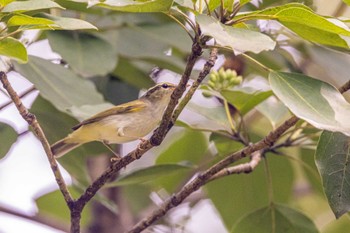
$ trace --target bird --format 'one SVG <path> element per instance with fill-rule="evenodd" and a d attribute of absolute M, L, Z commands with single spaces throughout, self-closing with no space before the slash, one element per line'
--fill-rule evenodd
<path fill-rule="evenodd" d="M 122 104 L 113 107 L 97 114 L 83 121 L 71 129 L 74 131 L 64 138 L 51 145 L 51 151 L 55 158 L 58 158 L 64 155 L 83 144 L 94 141 L 99 141 L 106 145 L 111 151 L 110 144 L 120 144 L 139 139 L 141 139 L 155 129 L 161 120 L 164 112 L 170 100 L 171 96 L 177 85 L 166 82 L 162 82 L 147 90 L 147 92 L 138 99 Z"/>

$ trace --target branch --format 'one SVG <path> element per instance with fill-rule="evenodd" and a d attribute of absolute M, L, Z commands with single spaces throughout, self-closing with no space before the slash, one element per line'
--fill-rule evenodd
<path fill-rule="evenodd" d="M 251 155 L 251 159 L 249 162 L 237 165 L 232 167 L 226 168 L 223 169 L 211 177 L 209 181 L 208 179 L 208 182 L 226 176 L 234 174 L 247 173 L 251 173 L 257 166 L 261 161 L 262 156 L 264 152 L 265 151 L 262 150 L 255 152 Z"/>
<path fill-rule="evenodd" d="M 181 190 L 167 200 L 156 210 L 149 216 L 143 219 L 130 230 L 129 233 L 137 233 L 142 231 L 159 219 L 165 215 L 168 211 L 174 207 L 178 206 L 184 199 L 204 185 L 212 179 L 213 179 L 217 176 L 221 176 L 220 174 L 222 170 L 230 164 L 258 151 L 264 150 L 270 148 L 287 130 L 293 126 L 298 122 L 299 118 L 295 116 L 292 116 L 276 129 L 272 131 L 266 136 L 261 140 L 253 144 L 251 144 L 240 150 L 230 155 L 200 174 L 190 182 L 184 186 L 183 186 Z M 350 89 L 350 80 L 337 90 L 343 93 Z M 257 163 L 258 158 L 255 158 L 253 164 Z M 230 171 L 239 170 L 233 167 Z"/>
<path fill-rule="evenodd" d="M 2 206 L 0 206 L 0 212 L 1 212 L 18 217 L 35 222 L 54 228 L 61 231 L 66 232 L 68 231 L 68 226 L 62 222 L 58 222 L 57 219 L 52 219 L 47 216 L 38 215 L 34 216 L 30 216 L 23 214 Z"/>
<path fill-rule="evenodd" d="M 155 131 L 149 140 L 147 140 L 139 144 L 135 150 L 129 153 L 116 163 L 112 163 L 107 170 L 88 187 L 75 203 L 75 209 L 81 212 L 86 204 L 97 192 L 105 183 L 109 181 L 114 174 L 135 160 L 140 158 L 149 150 L 155 146 L 158 146 L 163 140 L 170 129 L 174 125 L 174 119 L 178 118 L 173 116 L 173 112 L 179 100 L 186 89 L 186 85 L 189 79 L 195 63 L 200 55 L 202 54 L 202 49 L 199 42 L 194 42 L 191 53 L 188 58 L 186 67 L 179 84 L 172 94 L 171 99 L 166 109 L 159 127 Z M 203 80 L 208 71 L 214 65 L 217 56 L 210 58 L 215 59 L 209 63 L 210 67 L 209 69 L 207 64 L 201 73 L 200 79 Z M 194 84 L 184 99 L 184 101 L 188 102 L 199 84 Z M 176 115 L 178 116 L 182 109 L 177 108 Z M 180 105 L 181 106 L 185 104 Z"/>
<path fill-rule="evenodd" d="M 55 177 L 55 178 L 60 190 L 62 193 L 66 202 L 69 206 L 73 203 L 73 199 L 68 189 L 60 171 L 57 163 L 53 156 L 52 151 L 51 153 L 50 145 L 47 140 L 45 135 L 35 116 L 27 110 L 27 108 L 23 105 L 21 100 L 18 95 L 12 87 L 7 78 L 7 75 L 1 71 L 0 74 L 0 81 L 2 82 L 3 86 L 6 90 L 10 96 L 15 105 L 23 119 L 27 121 L 27 123 L 34 129 L 34 133 L 41 143 L 44 149 Z"/>

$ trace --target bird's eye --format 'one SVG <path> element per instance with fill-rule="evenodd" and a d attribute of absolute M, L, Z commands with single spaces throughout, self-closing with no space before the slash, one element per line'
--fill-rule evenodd
<path fill-rule="evenodd" d="M 170 86 L 168 84 L 164 83 L 163 85 L 162 83 L 162 88 L 166 89 Z"/>

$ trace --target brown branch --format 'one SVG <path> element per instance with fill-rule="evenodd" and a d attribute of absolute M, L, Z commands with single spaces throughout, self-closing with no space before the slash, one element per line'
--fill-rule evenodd
<path fill-rule="evenodd" d="M 0 74 L 0 80 L 11 98 L 23 119 L 27 121 L 27 123 L 34 129 L 34 133 L 41 143 L 44 149 L 55 177 L 55 178 L 60 190 L 61 191 L 68 206 L 70 206 L 73 201 L 73 199 L 68 189 L 60 171 L 58 165 L 51 152 L 50 145 L 47 140 L 45 135 L 35 116 L 27 110 L 27 108 L 23 105 L 21 100 L 18 95 L 12 87 L 7 78 L 7 75 L 1 71 Z"/>
<path fill-rule="evenodd" d="M 250 145 L 246 147 L 241 150 L 234 153 L 220 161 L 195 178 L 181 189 L 180 191 L 167 200 L 156 210 L 152 214 L 152 215 L 142 220 L 132 228 L 129 232 L 132 233 L 136 233 L 140 232 L 162 217 L 172 208 L 179 205 L 184 199 L 197 190 L 207 182 L 214 175 L 223 169 L 230 164 L 253 153 L 254 152 L 265 149 L 273 145 L 276 140 L 287 130 L 291 127 L 295 125 L 299 119 L 297 117 L 293 116 L 277 128 L 269 133 L 265 138 L 258 142 Z"/>
<path fill-rule="evenodd" d="M 0 212 L 4 213 L 18 217 L 28 220 L 45 225 L 56 229 L 65 232 L 69 231 L 68 230 L 68 225 L 62 222 L 60 222 L 56 219 L 53 219 L 45 215 L 40 215 L 30 216 L 20 213 L 8 208 L 1 206 L 0 207 Z"/>
<path fill-rule="evenodd" d="M 248 145 L 248 146 L 230 155 L 211 167 L 201 174 L 200 174 L 190 182 L 186 185 L 178 192 L 166 201 L 156 210 L 149 216 L 143 219 L 130 230 L 129 233 L 137 233 L 142 231 L 159 219 L 165 215 L 168 211 L 174 207 L 178 206 L 184 199 L 204 185 L 224 169 L 230 164 L 258 151 L 264 150 L 270 148 L 287 130 L 293 126 L 298 122 L 299 118 L 295 116 L 292 116 L 276 129 L 272 131 L 265 137 L 261 140 L 256 143 Z M 343 93 L 350 89 L 350 80 L 337 90 Z M 233 167 L 233 170 L 238 169 Z"/>

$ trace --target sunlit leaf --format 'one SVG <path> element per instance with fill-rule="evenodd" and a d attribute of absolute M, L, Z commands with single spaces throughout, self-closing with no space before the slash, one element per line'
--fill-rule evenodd
<path fill-rule="evenodd" d="M 26 64 L 15 64 L 15 69 L 33 83 L 40 92 L 41 95 L 55 105 L 55 107 L 62 111 L 67 111 L 67 109 L 73 106 L 79 106 L 87 104 L 99 104 L 104 102 L 102 95 L 98 93 L 92 82 L 83 79 L 77 76 L 71 71 L 60 65 L 54 64 L 51 62 L 37 57 L 31 56 L 29 62 Z"/>
<path fill-rule="evenodd" d="M 284 5 L 265 9 L 260 11 L 256 11 L 245 14 L 240 14 L 237 18 L 247 17 L 253 19 L 272 19 L 276 20 L 303 38 L 312 42 L 332 46 L 336 46 L 345 48 L 349 48 L 348 42 L 350 41 L 350 32 L 349 30 L 337 25 L 331 21 L 336 19 L 326 18 L 321 16 L 313 12 L 311 8 L 299 3 L 290 3 Z"/>
<path fill-rule="evenodd" d="M 319 140 L 316 153 L 316 163 L 322 178 L 323 187 L 330 206 L 337 219 L 350 210 L 350 162 L 349 164 L 350 156 L 350 138 L 344 135 L 345 134 L 324 131 Z"/>
<path fill-rule="evenodd" d="M 262 33 L 245 29 L 231 27 L 222 24 L 217 20 L 212 17 L 205 15 L 197 15 L 196 19 L 200 27 L 203 34 L 213 37 L 216 41 L 216 43 L 222 46 L 231 48 L 236 53 L 241 53 L 249 51 L 255 53 L 259 53 L 265 50 L 273 50 L 276 44 L 271 38 Z"/>
<path fill-rule="evenodd" d="M 325 82 L 300 74 L 295 73 L 271 72 L 269 78 L 272 90 L 277 96 L 295 115 L 311 124 L 317 128 L 340 132 L 350 136 L 350 121 L 347 119 L 350 114 L 350 105 L 339 92 L 336 88 Z"/>
<path fill-rule="evenodd" d="M 43 14 L 41 15 L 53 21 L 55 24 L 53 28 L 48 27 L 42 29 L 50 29 L 69 30 L 79 30 L 88 29 L 97 30 L 97 28 L 95 26 L 88 22 L 80 19 L 63 17 L 55 16 L 47 14 Z"/>
<path fill-rule="evenodd" d="M 47 9 L 52 8 L 56 8 L 65 9 L 53 1 L 49 0 L 28 0 L 26 1 L 16 1 L 12 2 L 5 6 L 2 10 L 2 12 L 22 12 L 29 11 Z"/>
<path fill-rule="evenodd" d="M 19 60 L 21 62 L 27 62 L 28 60 L 27 51 L 25 47 L 22 43 L 15 39 L 10 37 L 9 37 L 1 40 L 0 41 L 0 55 L 2 55 Z"/>
<path fill-rule="evenodd" d="M 4 123 L 1 123 L 0 121 L 0 140 L 1 144 L 0 149 L 0 159 L 4 157 L 8 152 L 13 144 L 17 139 L 17 134 L 15 130 L 10 126 Z"/>
<path fill-rule="evenodd" d="M 169 10 L 172 5 L 173 1 L 174 0 L 135 0 L 108 0 L 101 2 L 97 0 L 92 0 L 94 1 L 89 1 L 89 5 L 92 6 L 94 5 L 107 8 L 118 11 L 129 12 L 164 12 Z"/>
<path fill-rule="evenodd" d="M 265 101 L 261 103 L 256 107 L 259 112 L 261 112 L 264 116 L 268 118 L 274 128 L 282 122 L 282 121 L 287 119 L 290 115 L 289 111 L 288 110 L 285 105 L 274 96 L 271 96 Z"/>
<path fill-rule="evenodd" d="M 7 24 L 8 26 L 12 26 L 31 25 L 50 25 L 55 23 L 49 19 L 37 17 L 33 17 L 26 15 L 22 14 L 18 14 L 13 16 L 8 20 Z"/>
<path fill-rule="evenodd" d="M 91 34 L 81 32 L 59 31 L 53 31 L 48 33 L 48 37 L 50 45 L 54 51 L 60 54 L 65 61 L 69 64 L 71 68 L 83 77 L 103 76 L 112 71 L 117 63 L 117 56 L 112 46 L 106 41 L 98 37 Z"/>
<path fill-rule="evenodd" d="M 298 211 L 289 207 L 282 205 L 273 203 L 269 206 L 256 210 L 245 216 L 240 220 L 234 228 L 233 232 L 247 233 L 256 232 L 262 233 L 281 232 L 296 232 L 311 233 L 315 233 L 319 232 L 316 227 L 314 223 L 305 215 Z"/>

